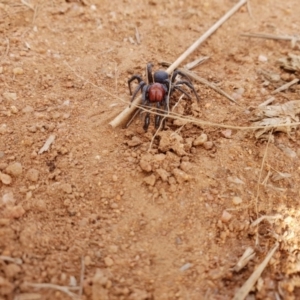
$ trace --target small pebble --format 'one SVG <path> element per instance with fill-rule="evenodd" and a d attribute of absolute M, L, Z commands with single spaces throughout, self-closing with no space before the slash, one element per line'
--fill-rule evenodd
<path fill-rule="evenodd" d="M 13 69 L 13 74 L 16 75 L 20 75 L 24 74 L 24 70 L 20 67 L 17 67 Z"/>
<path fill-rule="evenodd" d="M 229 139 L 231 137 L 232 131 L 233 130 L 227 129 L 222 131 L 221 132 L 222 136 L 225 138 Z"/>
<path fill-rule="evenodd" d="M 39 171 L 33 168 L 32 168 L 28 170 L 27 175 L 27 179 L 33 182 L 37 182 L 39 177 Z"/>
<path fill-rule="evenodd" d="M 180 271 L 183 271 L 181 272 L 188 270 L 191 266 L 192 268 L 192 264 L 191 263 L 187 263 L 183 265 L 180 269 Z"/>
<path fill-rule="evenodd" d="M 8 205 L 14 205 L 16 200 L 15 200 L 14 196 L 12 192 L 9 192 L 7 193 L 2 196 L 2 200 L 3 204 Z"/>
<path fill-rule="evenodd" d="M 16 106 L 11 106 L 10 108 L 12 113 L 15 114 L 19 113 L 18 112 L 18 110 Z"/>
<path fill-rule="evenodd" d="M 0 173 L 0 179 L 3 184 L 7 185 L 11 184 L 12 180 L 11 176 L 8 175 L 3 173 Z"/>
<path fill-rule="evenodd" d="M 234 205 L 238 205 L 242 203 L 242 199 L 241 198 L 236 196 L 237 197 L 233 197 L 232 201 Z"/>
<path fill-rule="evenodd" d="M 259 55 L 258 60 L 261 62 L 267 62 L 268 60 L 268 58 L 264 55 Z"/>
<path fill-rule="evenodd" d="M 22 164 L 18 162 L 16 162 L 9 164 L 10 165 L 6 168 L 6 172 L 11 175 L 13 176 L 17 176 L 21 175 L 23 171 Z"/>
<path fill-rule="evenodd" d="M 68 194 L 71 194 L 72 192 L 72 188 L 71 184 L 65 183 L 66 184 L 62 184 L 61 187 L 62 191 L 63 191 Z"/>
<path fill-rule="evenodd" d="M 2 95 L 5 99 L 9 101 L 14 100 L 18 99 L 17 98 L 17 94 L 16 93 L 4 92 Z"/>
<path fill-rule="evenodd" d="M 203 142 L 203 147 L 207 150 L 211 150 L 213 148 L 214 144 L 212 141 L 208 141 L 204 143 Z"/>
<path fill-rule="evenodd" d="M 194 140 L 193 145 L 196 146 L 203 145 L 206 141 L 207 143 L 208 138 L 206 134 L 204 133 L 201 134 L 201 135 Z"/>
<path fill-rule="evenodd" d="M 105 257 L 104 260 L 104 262 L 107 267 L 111 267 L 114 263 L 113 259 L 109 257 Z"/>
<path fill-rule="evenodd" d="M 113 174 L 112 179 L 114 182 L 118 181 L 118 178 L 115 174 L 114 176 Z"/>
<path fill-rule="evenodd" d="M 154 174 L 151 175 L 147 177 L 145 177 L 143 181 L 147 184 L 151 186 L 155 186 L 154 185 L 156 181 L 156 178 Z"/>
<path fill-rule="evenodd" d="M 231 220 L 232 216 L 230 213 L 225 210 L 224 210 L 221 217 L 221 221 L 224 223 L 227 223 Z"/>

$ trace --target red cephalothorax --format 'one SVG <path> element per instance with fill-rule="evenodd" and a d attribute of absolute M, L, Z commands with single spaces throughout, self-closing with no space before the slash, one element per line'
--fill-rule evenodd
<path fill-rule="evenodd" d="M 148 92 L 149 94 L 149 101 L 152 102 L 161 102 L 163 101 L 165 97 L 165 93 L 166 93 L 164 88 L 163 88 L 162 84 L 158 83 L 153 83 L 150 87 Z"/>

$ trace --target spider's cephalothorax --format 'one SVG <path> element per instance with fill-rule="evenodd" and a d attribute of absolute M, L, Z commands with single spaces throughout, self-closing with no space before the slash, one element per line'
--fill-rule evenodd
<path fill-rule="evenodd" d="M 147 70 L 148 84 L 143 81 L 141 76 L 137 75 L 133 75 L 128 81 L 128 85 L 131 96 L 132 95 L 131 102 L 134 100 L 140 90 L 141 90 L 142 94 L 142 105 L 148 108 L 155 103 L 158 110 L 162 106 L 165 113 L 168 113 L 169 105 L 169 98 L 174 90 L 178 90 L 185 94 L 190 100 L 191 98 L 182 88 L 181 90 L 181 85 L 185 85 L 191 89 L 194 93 L 199 102 L 199 98 L 193 86 L 188 77 L 178 70 L 175 70 L 171 78 L 167 72 L 162 70 L 156 71 L 152 76 L 152 64 L 148 62 L 147 66 Z M 148 128 L 150 123 L 150 114 L 148 111 L 146 114 L 144 126 L 143 127 L 146 132 Z M 131 90 L 131 82 L 136 79 L 138 81 L 138 85 L 136 89 L 133 94 Z M 158 128 L 160 124 L 161 119 L 161 115 L 156 115 L 155 120 L 155 127 Z M 188 80 L 183 80 L 175 82 L 176 75 L 180 75 Z"/>

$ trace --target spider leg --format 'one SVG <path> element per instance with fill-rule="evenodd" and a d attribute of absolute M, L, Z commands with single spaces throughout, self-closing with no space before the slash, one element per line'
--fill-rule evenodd
<path fill-rule="evenodd" d="M 138 80 L 139 85 L 142 81 L 143 81 L 141 77 L 142 76 L 137 75 L 133 75 L 128 81 L 128 86 L 130 93 L 130 95 L 132 95 L 131 84 L 131 82 L 135 80 L 135 79 Z"/>
<path fill-rule="evenodd" d="M 188 99 L 191 99 L 190 95 L 186 94 L 188 93 L 186 92 L 181 88 L 175 85 L 173 88 L 174 89 L 178 90 L 179 91 L 185 95 Z"/>
<path fill-rule="evenodd" d="M 150 113 L 148 112 L 146 112 L 145 120 L 143 128 L 145 131 L 146 132 L 147 132 L 150 122 Z M 146 104 L 144 106 L 148 109 L 150 109 L 151 105 L 149 101 L 146 101 Z"/>
<path fill-rule="evenodd" d="M 185 78 L 185 80 L 186 78 L 188 82 L 191 83 L 191 81 L 189 77 L 185 74 L 179 70 L 176 69 L 173 73 L 171 80 L 172 83 L 174 83 L 176 76 L 179 75 Z"/>
<path fill-rule="evenodd" d="M 148 63 L 146 68 L 147 74 L 148 84 L 152 84 L 154 81 L 153 82 L 152 67 L 153 66 L 152 63 Z"/>
<path fill-rule="evenodd" d="M 131 103 L 133 101 L 140 89 L 141 90 L 143 91 L 143 89 L 146 85 L 144 81 L 141 81 L 134 92 L 131 99 Z"/>
<path fill-rule="evenodd" d="M 185 85 L 189 87 L 194 93 L 196 97 L 198 102 L 200 101 L 200 99 L 197 93 L 196 92 L 194 87 L 191 82 L 185 81 L 178 81 L 175 86 L 178 85 Z"/>
<path fill-rule="evenodd" d="M 161 120 L 161 116 L 160 115 L 156 115 L 155 118 L 155 128 L 159 128 Z M 158 113 L 159 112 L 160 113 L 159 109 L 160 107 L 160 103 L 159 101 L 156 105 Z"/>

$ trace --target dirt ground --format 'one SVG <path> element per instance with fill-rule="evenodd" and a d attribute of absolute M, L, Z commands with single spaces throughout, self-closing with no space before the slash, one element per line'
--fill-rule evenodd
<path fill-rule="evenodd" d="M 2 1 L 0 5 L 0 299 L 77 299 L 113 299 L 145 300 L 150 299 L 231 299 L 278 241 L 279 247 L 246 299 L 300 299 L 299 193 L 300 175 L 298 130 L 275 133 L 269 142 L 256 139 L 252 130 L 232 129 L 168 119 L 165 129 L 156 133 L 153 116 L 147 134 L 143 129 L 143 115 L 136 118 L 129 127 L 112 129 L 109 124 L 130 102 L 127 80 L 135 73 L 145 78 L 145 65 L 151 61 L 157 71 L 162 61 L 172 62 L 237 2 L 232 0 L 195 1 L 168 0 Z M 185 63 L 203 56 L 209 56 L 208 60 L 193 70 L 198 75 L 216 84 L 236 100 L 237 105 L 199 82 L 192 81 L 201 100 L 183 98 L 172 111 L 213 123 L 245 127 L 250 126 L 253 110 L 271 96 L 275 89 L 297 77 L 297 73 L 288 73 L 275 63 L 289 53 L 300 55 L 299 43 L 291 46 L 291 42 L 243 37 L 240 33 L 257 32 L 279 35 L 297 35 L 300 29 L 298 0 L 251 0 L 251 14 L 245 5 L 190 56 Z M 276 94 L 273 104 L 282 104 L 290 100 L 299 100 L 300 85 L 295 85 L 286 91 Z M 248 246 L 254 249 L 256 256 L 240 271 L 233 268 Z M 251 227 L 251 222 L 263 216 L 274 217 Z M 179 100 L 180 92 L 172 95 L 172 107 Z M 279 75 L 278 80 L 267 79 L 265 73 Z M 50 146 L 42 148 L 48 139 Z"/>

